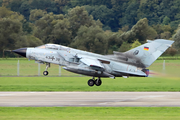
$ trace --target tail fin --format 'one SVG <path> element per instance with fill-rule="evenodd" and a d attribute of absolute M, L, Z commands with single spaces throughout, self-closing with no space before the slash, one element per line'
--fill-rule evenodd
<path fill-rule="evenodd" d="M 123 54 L 130 60 L 128 60 L 129 62 L 133 61 L 134 62 L 139 63 L 142 65 L 138 67 L 142 67 L 144 68 L 148 67 L 161 55 L 174 43 L 174 41 L 161 39 L 158 39 L 153 41 L 149 40 L 148 39 L 148 43 L 142 45 L 128 51 L 124 53 Z"/>

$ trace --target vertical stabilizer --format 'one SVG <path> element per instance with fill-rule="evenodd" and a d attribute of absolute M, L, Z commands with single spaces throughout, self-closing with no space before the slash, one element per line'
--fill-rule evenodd
<path fill-rule="evenodd" d="M 144 68 L 148 67 L 161 55 L 174 43 L 174 41 L 161 39 L 158 39 L 153 41 L 149 40 L 148 39 L 148 43 L 142 45 L 128 51 L 124 53 L 123 54 L 127 56 L 130 60 L 141 64 L 142 65 L 138 67 L 142 67 Z"/>

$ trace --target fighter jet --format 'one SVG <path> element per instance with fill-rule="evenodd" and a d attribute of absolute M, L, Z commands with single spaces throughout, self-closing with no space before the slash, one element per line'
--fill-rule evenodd
<path fill-rule="evenodd" d="M 40 46 L 32 48 L 22 48 L 14 50 L 13 51 L 13 52 L 18 54 L 31 60 L 35 60 L 37 63 L 46 64 L 46 67 L 44 72 L 43 73 L 44 77 L 48 75 L 48 71 L 47 71 L 50 66 L 51 63 L 56 64 L 60 66 L 64 66 L 63 69 L 72 72 L 79 74 L 90 76 L 92 76 L 92 79 L 89 79 L 87 83 L 88 83 L 89 86 L 95 86 L 93 85 L 100 86 L 102 83 L 101 78 L 106 77 L 114 78 L 115 80 L 115 77 L 122 77 L 127 78 L 132 76 L 139 77 L 148 77 L 149 73 L 149 69 L 145 69 L 148 67 L 173 44 L 174 41 L 161 39 L 157 39 L 153 41 L 151 40 L 147 40 L 147 43 L 143 44 L 142 45 L 130 50 L 126 52 L 114 52 L 114 54 L 110 55 L 102 55 L 89 52 L 76 49 L 68 47 L 62 45 L 52 44 L 47 44 Z"/>

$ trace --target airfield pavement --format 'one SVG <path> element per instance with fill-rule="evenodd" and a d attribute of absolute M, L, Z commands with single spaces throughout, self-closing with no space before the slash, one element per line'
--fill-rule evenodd
<path fill-rule="evenodd" d="M 97 106 L 110 106 L 114 107 L 127 106 L 149 107 L 162 107 L 169 106 L 173 107 L 177 106 L 180 107 L 180 92 L 0 92 L 0 106 L 5 107 L 5 106 L 10 107 L 47 107 L 54 106 L 58 107 L 69 106 L 78 106 L 82 107 Z"/>

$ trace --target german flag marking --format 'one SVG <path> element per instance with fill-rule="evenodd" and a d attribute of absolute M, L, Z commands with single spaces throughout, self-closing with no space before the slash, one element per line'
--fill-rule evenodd
<path fill-rule="evenodd" d="M 144 50 L 148 51 L 149 49 L 149 47 L 144 47 Z"/>

